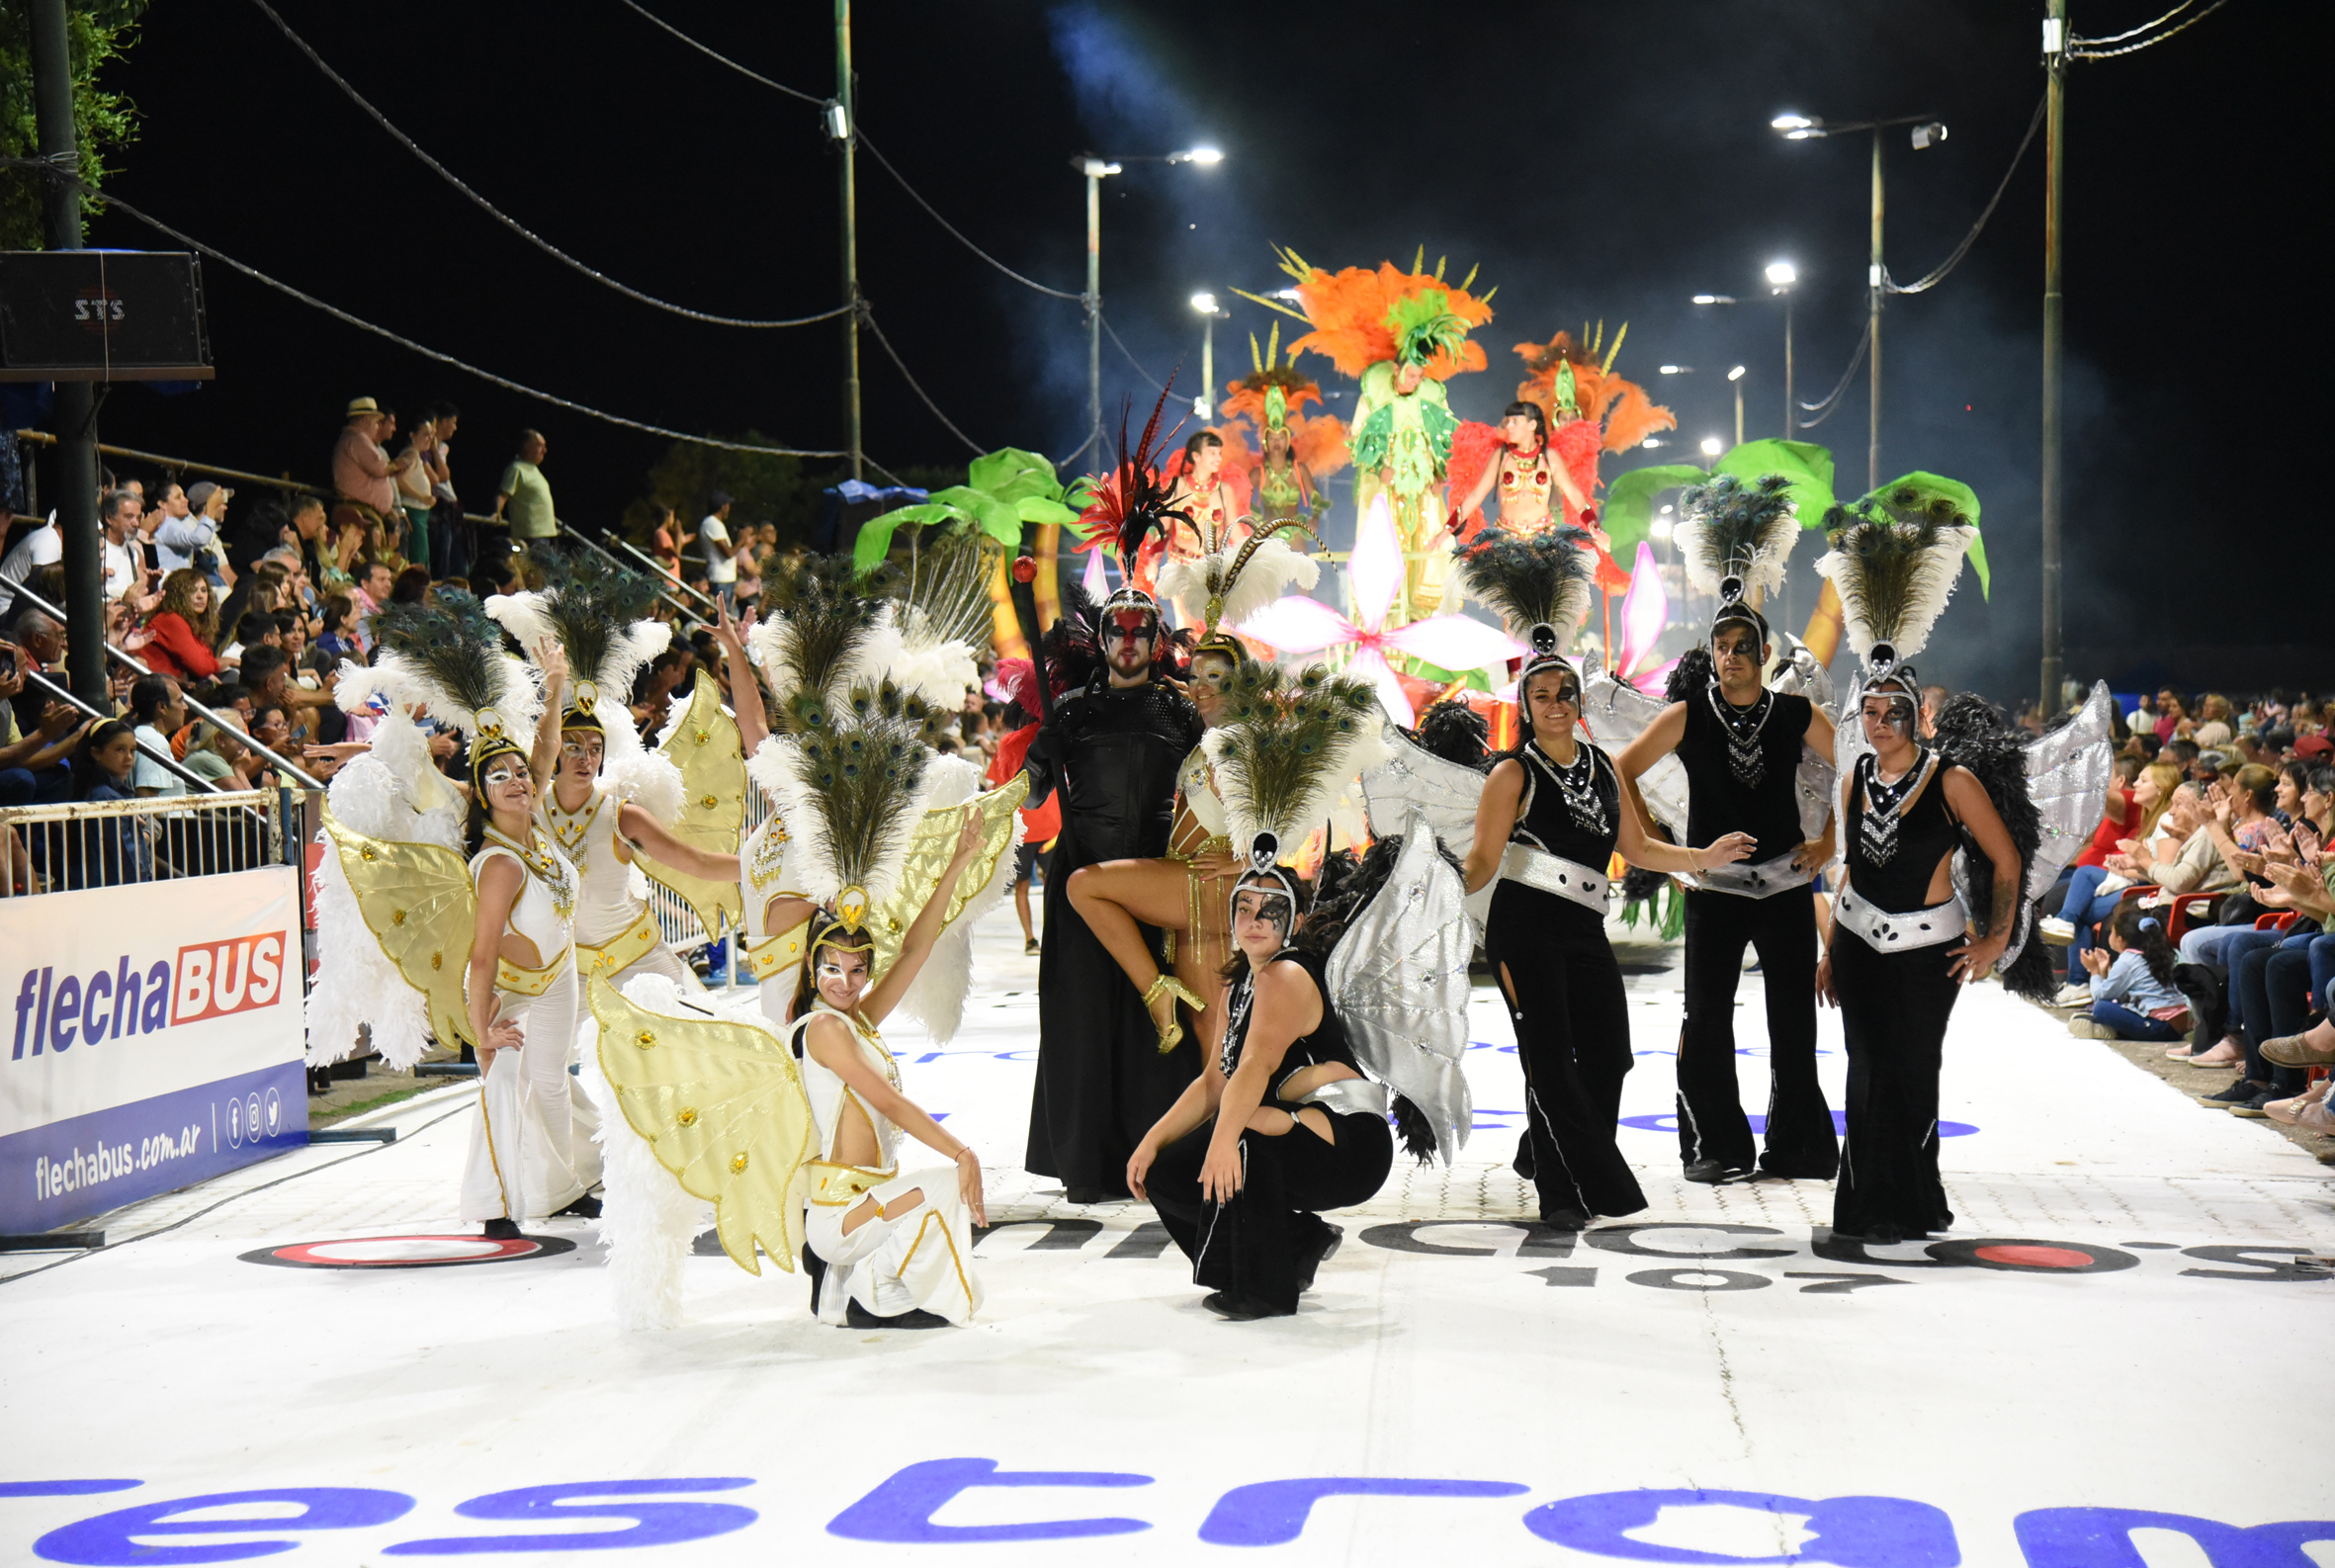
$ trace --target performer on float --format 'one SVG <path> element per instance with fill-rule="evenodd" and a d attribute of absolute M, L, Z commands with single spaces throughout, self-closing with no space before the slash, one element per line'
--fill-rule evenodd
<path fill-rule="evenodd" d="M 1262 350 L 1252 333 L 1253 374 L 1229 385 L 1221 412 L 1226 419 L 1247 419 L 1256 428 L 1262 455 L 1250 472 L 1251 509 L 1257 518 L 1273 523 L 1298 520 L 1317 525 L 1330 502 L 1320 483 L 1346 464 L 1345 425 L 1335 416 L 1317 410 L 1310 418 L 1300 410 L 1306 402 L 1321 403 L 1320 385 L 1281 360 L 1277 320 Z"/>
<path fill-rule="evenodd" d="M 1886 1244 L 1946 1229 L 1952 1218 L 1938 1171 L 1939 1078 L 1946 1030 L 1961 986 L 1989 975 L 2024 936 L 2030 914 L 2022 892 L 2037 841 L 2035 813 L 2016 744 L 1992 747 L 2010 766 L 1964 767 L 1951 743 L 1925 747 L 1920 739 L 1921 683 L 1908 659 L 1923 648 L 1976 531 L 1961 520 L 1862 504 L 1828 514 L 1831 550 L 1817 565 L 1841 595 L 1846 629 L 1862 667 L 1851 701 L 1866 750 L 1842 768 L 1840 814 L 1846 836 L 1846 870 L 1817 977 L 1818 994 L 1841 1008 L 1849 1065 L 1846 1149 L 1835 1198 L 1833 1229 L 1841 1238 Z M 1984 863 L 1983 914 L 1967 905 L 1954 884 L 1957 848 L 1970 871 Z M 2026 828 L 2020 844 L 2006 819 Z"/>
<path fill-rule="evenodd" d="M 1125 1159 L 1143 1133 L 1198 1072 L 1197 1051 L 1158 1030 L 1140 996 L 1069 899 L 1074 873 L 1098 862 L 1161 858 L 1168 850 L 1179 768 L 1201 737 L 1201 722 L 1191 701 L 1172 686 L 1181 669 L 1151 594 L 1122 586 L 1096 612 L 1075 588 L 1067 597 L 1067 614 L 1045 638 L 1042 660 L 1054 707 L 1024 758 L 1032 805 L 1061 790 L 1064 823 L 1047 870 L 1039 991 L 1039 1059 L 1027 1144 L 1027 1170 L 1062 1179 L 1073 1203 L 1124 1196 Z M 1164 524 L 1168 497 L 1149 461 L 1157 408 L 1140 444 L 1126 448 L 1081 520 L 1091 540 L 1115 539 L 1123 562 L 1136 559 L 1144 541 Z"/>
<path fill-rule="evenodd" d="M 1084 866 L 1070 875 L 1069 901 L 1141 994 L 1164 1050 L 1172 1050 L 1185 1034 L 1177 1004 L 1190 1009 L 1204 1059 L 1213 1057 L 1224 1029 L 1224 1008 L 1214 1005 L 1230 956 L 1229 890 L 1243 866 L 1233 853 L 1203 739 L 1177 768 L 1177 797 L 1166 857 L 1113 860 Z M 1292 586 L 1311 588 L 1318 579 L 1318 564 L 1280 540 L 1259 534 L 1234 547 L 1224 543 L 1192 563 L 1170 562 L 1163 571 L 1162 587 L 1185 602 L 1201 605 L 1204 633 L 1192 654 L 1185 690 L 1204 731 L 1214 728 L 1225 710 L 1226 691 L 1250 656 L 1230 630 Z M 1145 925 L 1165 931 L 1165 958 L 1156 958 L 1142 931 Z"/>
<path fill-rule="evenodd" d="M 1678 1118 L 1685 1177 L 1715 1184 L 1753 1175 L 1830 1180 L 1839 1167 L 1837 1136 L 1817 1073 L 1815 1001 L 1805 979 L 1814 970 L 1818 938 L 1811 882 L 1834 855 L 1833 824 L 1828 812 L 1816 836 L 1804 837 L 1797 777 L 1804 751 L 1828 759 L 1834 747 L 1834 724 L 1809 697 L 1769 689 L 1764 673 L 1773 653 L 1771 628 L 1754 601 L 1782 587 L 1784 562 L 1800 528 L 1780 476 L 1749 484 L 1724 474 L 1688 491 L 1678 539 L 1691 583 L 1721 600 L 1708 634 L 1710 677 L 1670 705 L 1615 758 L 1635 821 L 1649 821 L 1637 780 L 1661 759 L 1675 752 L 1689 784 L 1685 837 L 1691 842 L 1748 834 L 1756 860 L 1730 869 L 1696 868 L 1686 881 L 1685 1016 L 1678 1057 Z M 1733 1012 L 1746 945 L 1758 952 L 1765 995 L 1771 1085 L 1763 1149 L 1758 1154 L 1739 1093 Z"/>
<path fill-rule="evenodd" d="M 1460 532 L 1460 521 L 1476 512 L 1497 487 L 1500 505 L 1498 526 L 1510 535 L 1539 534 L 1567 518 L 1588 527 L 1597 513 L 1566 467 L 1552 459 L 1546 415 L 1537 403 L 1519 399 L 1504 411 L 1497 454 L 1476 479 L 1464 496 L 1453 504 L 1448 522 L 1454 535 Z M 1563 498 L 1565 518 L 1551 518 L 1551 487 Z M 1569 368 L 1560 388 L 1569 401 L 1572 390 Z M 1455 485 L 1461 467 L 1456 450 L 1451 464 Z"/>
<path fill-rule="evenodd" d="M 626 702 L 638 674 L 669 642 L 671 628 L 645 615 L 654 601 L 655 587 L 646 578 L 579 555 L 557 560 L 555 587 L 487 599 L 484 609 L 525 648 L 560 647 L 569 672 L 571 695 L 560 711 L 555 750 L 549 725 L 530 761 L 535 775 L 553 781 L 536 805 L 537 822 L 577 874 L 575 925 L 577 982 L 604 977 L 619 985 L 633 973 L 657 973 L 692 987 L 695 976 L 666 943 L 644 895 L 634 892 L 632 870 L 640 852 L 700 879 L 735 881 L 738 862 L 735 853 L 707 852 L 681 839 L 666 827 L 681 817 L 683 779 L 667 755 L 643 747 Z"/>
<path fill-rule="evenodd" d="M 1456 879 L 1425 833 L 1387 841 L 1308 929 L 1303 885 L 1278 859 L 1281 848 L 1323 818 L 1355 774 L 1386 755 L 1375 687 L 1313 668 L 1294 679 L 1254 663 L 1242 672 L 1244 716 L 1211 736 L 1230 815 L 1251 846 L 1249 865 L 1232 889 L 1230 915 L 1236 942 L 1223 1042 L 1202 1074 L 1145 1135 L 1128 1161 L 1128 1186 L 1153 1204 L 1169 1235 L 1192 1262 L 1194 1283 L 1212 1288 L 1203 1305 L 1234 1321 L 1292 1314 L 1341 1235 L 1320 1212 L 1366 1202 L 1383 1184 L 1393 1162 L 1387 1088 L 1364 1075 L 1369 1051 L 1347 1033 L 1346 1012 L 1404 1002 L 1415 1028 L 1452 1020 L 1464 1037 L 1464 945 L 1454 965 L 1449 932 L 1465 925 Z M 1380 924 L 1349 933 L 1347 925 L 1390 880 L 1418 934 L 1441 943 L 1439 976 L 1400 962 L 1355 986 L 1346 945 L 1360 935 L 1374 961 L 1397 943 Z M 1406 1107 L 1406 1123 L 1444 1125 L 1465 1109 L 1455 1059 L 1433 1109 Z M 1456 972 L 1459 988 L 1431 988 Z"/>
<path fill-rule="evenodd" d="M 971 1226 L 986 1222 L 979 1158 L 902 1091 L 900 1070 L 877 1030 L 918 978 L 955 906 L 998 864 L 982 802 L 947 810 L 948 857 L 921 886 L 913 867 L 933 757 L 899 702 L 880 699 L 864 714 L 815 698 L 795 706 L 804 728 L 774 741 L 764 770 L 795 828 L 789 855 L 818 906 L 791 1025 L 775 1029 L 753 1008 L 727 1015 L 694 1004 L 661 976 L 590 991 L 601 1029 L 597 1063 L 639 1144 L 611 1150 L 611 1170 L 716 1203 L 716 1231 L 732 1261 L 757 1273 L 756 1247 L 792 1272 L 799 1248 L 812 1281 L 814 1314 L 822 1322 L 859 1329 L 928 1328 L 969 1322 L 983 1299 L 971 1257 Z M 628 1322 L 670 1323 L 678 1270 L 643 1267 L 645 1245 L 610 1261 L 666 1303 L 619 1303 Z M 900 1170 L 903 1133 L 951 1160 L 953 1169 Z M 879 950 L 875 930 L 914 900 L 889 964 Z M 645 1146 L 666 1175 L 645 1171 L 632 1154 Z"/>
<path fill-rule="evenodd" d="M 495 1239 L 515 1238 L 523 1221 L 551 1214 L 596 1215 L 599 1167 L 593 1109 L 569 1090 L 577 1002 L 572 952 L 577 874 L 535 822 L 537 787 L 523 734 L 541 750 L 556 749 L 567 676 L 564 654 L 551 639 L 537 650 L 542 694 L 520 660 L 502 653 L 502 631 L 469 595 L 445 591 L 429 606 L 386 606 L 376 625 L 383 656 L 370 671 L 346 664 L 337 699 L 355 709 L 379 693 L 391 707 L 371 750 L 333 780 L 323 824 L 337 850 L 319 874 L 319 928 L 344 930 L 361 920 L 378 942 L 328 942 L 319 976 L 311 1038 L 354 1039 L 341 1022 L 367 1020 L 386 1059 L 404 1066 L 420 1058 L 426 1036 L 475 1045 L 480 1069 L 480 1110 L 464 1167 L 460 1213 Z M 423 710 L 454 725 L 469 740 L 467 806 L 436 772 L 412 715 Z"/>
<path fill-rule="evenodd" d="M 1614 1141 L 1623 1079 L 1634 1064 L 1623 984 L 1603 923 L 1611 892 L 1606 872 L 1615 849 L 1631 863 L 1666 872 L 1694 872 L 1738 862 L 1751 850 L 1750 834 L 1728 830 L 1698 849 L 1652 838 L 1624 804 L 1616 761 L 1578 734 L 1583 687 L 1579 671 L 1561 653 L 1587 619 L 1595 582 L 1595 557 L 1582 530 L 1569 527 L 1533 536 L 1493 535 L 1462 558 L 1467 591 L 1527 633 L 1532 651 L 1516 688 L 1527 734 L 1516 748 L 1495 764 L 1484 786 L 1465 871 L 1470 893 L 1497 882 L 1484 941 L 1514 1030 L 1525 1079 L 1528 1145 L 1542 1222 L 1578 1230 L 1596 1215 L 1620 1216 L 1645 1208 L 1644 1194 Z"/>

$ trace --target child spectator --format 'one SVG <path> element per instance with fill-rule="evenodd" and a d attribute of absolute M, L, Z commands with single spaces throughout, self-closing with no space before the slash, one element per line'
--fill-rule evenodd
<path fill-rule="evenodd" d="M 2189 1006 L 2172 982 L 2174 955 L 2159 918 L 2131 903 L 2119 907 L 2110 925 L 2106 946 L 2088 949 L 2082 961 L 2090 976 L 2090 1006 L 2070 1020 L 2070 1031 L 2079 1038 L 2168 1041 L 2177 1037 Z"/>

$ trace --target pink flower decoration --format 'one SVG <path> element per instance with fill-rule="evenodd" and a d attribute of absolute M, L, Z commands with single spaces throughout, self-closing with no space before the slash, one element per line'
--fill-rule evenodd
<path fill-rule="evenodd" d="M 1379 495 L 1363 518 L 1346 568 L 1350 599 L 1360 623 L 1317 600 L 1295 595 L 1284 597 L 1251 617 L 1237 632 L 1288 654 L 1304 655 L 1347 647 L 1346 675 L 1372 681 L 1389 716 L 1406 728 L 1417 722 L 1413 705 L 1386 657 L 1389 651 L 1413 655 L 1445 669 L 1460 671 L 1501 666 L 1527 651 L 1506 633 L 1462 615 L 1434 616 L 1390 629 L 1384 623 L 1399 597 L 1404 571 L 1402 550 L 1386 496 Z"/>
<path fill-rule="evenodd" d="M 1669 607 L 1667 593 L 1661 582 L 1658 565 L 1648 543 L 1639 541 L 1629 587 L 1621 611 L 1623 637 L 1615 665 L 1616 678 L 1642 692 L 1661 696 L 1677 658 L 1654 664 L 1656 646 L 1668 623 Z"/>

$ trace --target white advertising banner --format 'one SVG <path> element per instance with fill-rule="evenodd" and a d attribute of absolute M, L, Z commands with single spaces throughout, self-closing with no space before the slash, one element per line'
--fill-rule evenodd
<path fill-rule="evenodd" d="M 0 901 L 0 1005 L 12 1008 L 7 1058 L 0 1066 L 0 1232 L 28 1235 L 72 1224 L 124 1204 L 183 1186 L 306 1142 L 299 891 L 295 867 L 268 869 Z"/>

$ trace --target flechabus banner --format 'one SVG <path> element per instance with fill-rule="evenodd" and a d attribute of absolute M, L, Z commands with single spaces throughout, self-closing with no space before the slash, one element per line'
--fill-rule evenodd
<path fill-rule="evenodd" d="M 37 1233 L 79 1222 L 124 1204 L 184 1186 L 305 1142 L 306 1120 L 297 872 L 289 866 L 0 902 L 0 1001 L 9 1047 L 0 1067 L 0 1233 Z"/>

